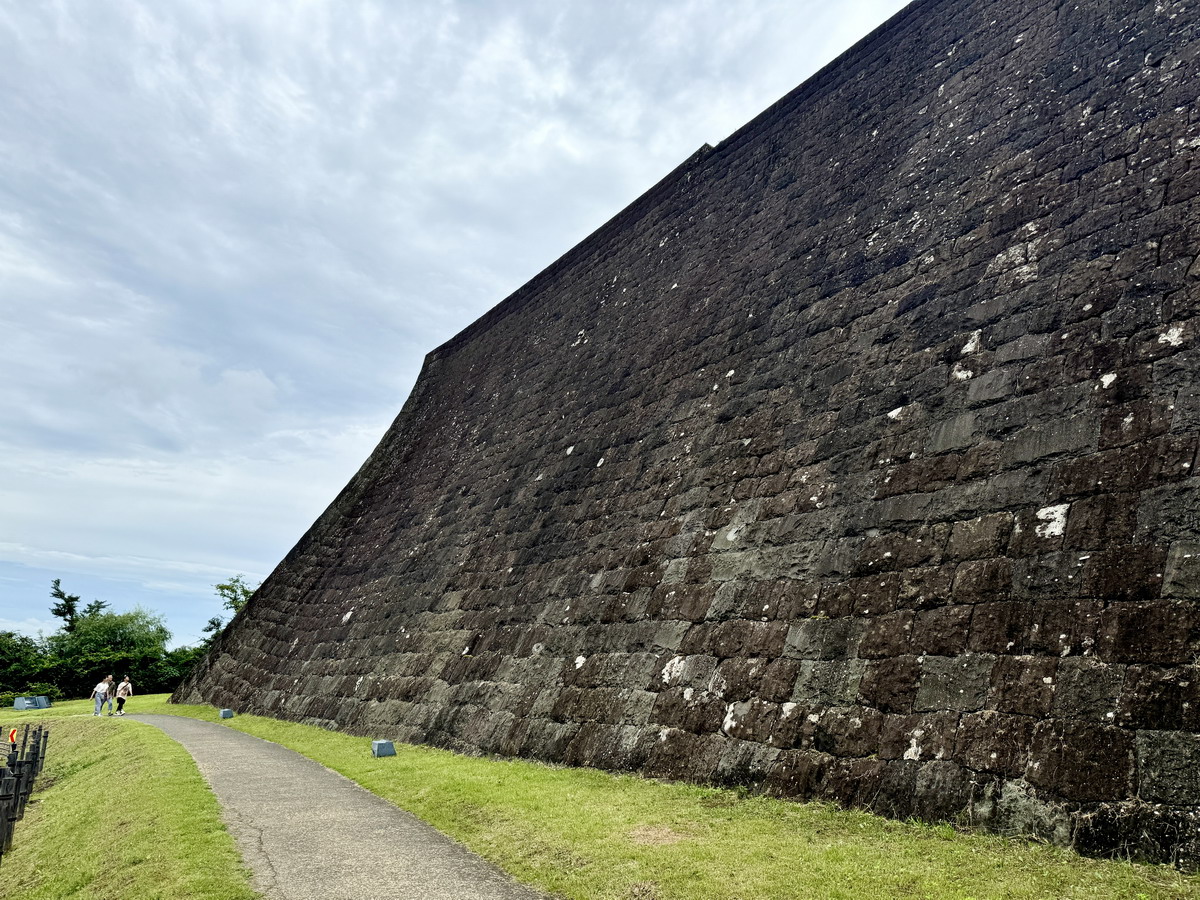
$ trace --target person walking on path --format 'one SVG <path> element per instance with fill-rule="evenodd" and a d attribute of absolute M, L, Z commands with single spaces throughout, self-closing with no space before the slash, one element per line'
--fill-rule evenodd
<path fill-rule="evenodd" d="M 111 676 L 107 676 L 97 684 L 92 691 L 91 698 L 95 700 L 94 716 L 101 716 L 104 704 L 107 698 L 111 685 Z"/>
<path fill-rule="evenodd" d="M 108 684 L 108 689 L 106 699 L 108 710 L 108 716 L 113 716 L 113 706 L 115 689 L 114 676 L 108 675 L 105 680 Z"/>
<path fill-rule="evenodd" d="M 116 688 L 117 710 L 116 716 L 125 716 L 124 705 L 127 699 L 133 695 L 133 689 L 130 681 L 129 676 L 125 676 L 122 682 Z"/>

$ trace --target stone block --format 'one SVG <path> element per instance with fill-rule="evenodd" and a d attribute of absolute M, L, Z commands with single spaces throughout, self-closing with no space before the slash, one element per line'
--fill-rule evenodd
<path fill-rule="evenodd" d="M 821 795 L 828 767 L 834 762 L 834 757 L 805 750 L 794 750 L 783 752 L 777 757 L 765 782 L 764 791 L 770 796 L 781 798 L 807 798 Z"/>
<path fill-rule="evenodd" d="M 1032 425 L 1017 432 L 1005 441 L 1001 464 L 1006 467 L 1022 465 L 1047 458 L 1067 454 L 1076 455 L 1096 449 L 1098 442 L 1098 424 L 1093 416 L 1075 416 L 1044 424 Z"/>
<path fill-rule="evenodd" d="M 920 655 L 939 656 L 955 656 L 967 650 L 968 631 L 972 619 L 973 607 L 961 604 L 916 612 L 911 641 L 912 651 Z"/>
<path fill-rule="evenodd" d="M 1200 732 L 1200 680 L 1194 668 L 1165 667 L 1132 665 L 1127 667 L 1118 702 L 1115 724 L 1125 728 L 1170 731 Z"/>
<path fill-rule="evenodd" d="M 1096 656 L 1107 661 L 1163 665 L 1184 665 L 1194 662 L 1200 635 L 1200 609 L 1192 601 L 1114 602 L 1104 610 L 1096 641 Z"/>
<path fill-rule="evenodd" d="M 973 560 L 960 564 L 955 573 L 951 596 L 959 603 L 971 603 L 1005 599 L 1012 592 L 1013 576 L 1012 564 L 1008 559 L 996 558 L 995 559 Z"/>
<path fill-rule="evenodd" d="M 1125 666 L 1105 663 L 1091 658 L 1071 657 L 1061 661 L 1057 670 L 1057 688 L 1052 710 L 1053 716 L 1070 719 L 1081 719 L 1103 725 L 1115 725 L 1118 701 L 1125 674 Z"/>
<path fill-rule="evenodd" d="M 1004 368 L 994 370 L 973 378 L 968 382 L 967 393 L 967 404 L 973 407 L 986 405 L 1010 398 L 1016 391 L 1017 370 L 1013 368 Z"/>
<path fill-rule="evenodd" d="M 712 733 L 720 729 L 726 710 L 726 703 L 722 697 L 712 691 L 689 688 L 678 688 L 663 691 L 658 694 L 650 714 L 650 721 L 657 725 L 695 733 Z"/>
<path fill-rule="evenodd" d="M 927 447 L 928 453 L 937 454 L 952 450 L 969 448 L 976 440 L 977 415 L 969 411 L 937 424 L 931 427 Z"/>
<path fill-rule="evenodd" d="M 756 789 L 765 782 L 773 768 L 780 751 L 752 741 L 734 740 L 726 743 L 718 760 L 713 778 L 715 783 L 725 785 Z"/>
<path fill-rule="evenodd" d="M 1055 698 L 1058 659 L 1028 656 L 1007 657 L 1001 656 L 996 662 L 986 703 L 998 711 L 1039 718 L 1047 716 Z"/>
<path fill-rule="evenodd" d="M 1011 513 L 1003 512 L 955 523 L 950 538 L 946 551 L 946 559 L 956 561 L 999 557 L 1003 555 L 1013 528 L 1013 517 Z"/>
<path fill-rule="evenodd" d="M 875 659 L 901 655 L 913 652 L 914 613 L 910 610 L 900 610 L 871 618 L 865 627 L 857 651 L 859 658 Z"/>
<path fill-rule="evenodd" d="M 1085 595 L 1116 601 L 1149 600 L 1159 596 L 1163 585 L 1163 577 L 1167 554 L 1163 548 L 1151 545 L 1118 545 L 1090 555 L 1084 564 L 1082 589 Z"/>
<path fill-rule="evenodd" d="M 956 710 L 961 711 L 977 710 L 983 706 L 989 688 L 991 672 L 996 660 L 991 655 L 970 653 L 955 657 L 925 657 L 921 667 L 920 684 L 914 699 L 914 711 Z"/>
<path fill-rule="evenodd" d="M 885 715 L 881 721 L 878 756 L 884 760 L 902 759 L 916 761 L 928 761 L 953 757 L 959 716 L 955 713 L 936 712 L 912 715 Z"/>
<path fill-rule="evenodd" d="M 396 756 L 396 752 L 395 747 L 393 742 L 389 740 L 372 740 L 371 745 L 372 757 Z"/>
<path fill-rule="evenodd" d="M 1200 600 L 1200 541 L 1186 540 L 1178 540 L 1171 544 L 1165 566 L 1161 596 L 1169 598 L 1178 598 L 1190 600 Z"/>
<path fill-rule="evenodd" d="M 1173 415 L 1172 405 L 1165 401 L 1144 399 L 1127 405 L 1106 409 L 1101 420 L 1099 446 L 1101 450 L 1142 442 L 1166 434 L 1171 426 Z"/>
<path fill-rule="evenodd" d="M 954 758 L 970 769 L 1015 778 L 1021 777 L 1029 760 L 1033 732 L 1036 720 L 1030 716 L 1016 715 L 988 710 L 965 714 L 961 719 L 957 733 Z"/>
<path fill-rule="evenodd" d="M 973 774 L 951 760 L 935 760 L 924 764 L 917 764 L 912 794 L 913 800 L 910 812 L 884 813 L 901 816 L 910 815 L 927 822 L 944 822 L 957 820 L 970 803 L 973 791 Z"/>
<path fill-rule="evenodd" d="M 1079 499 L 1070 505 L 1067 521 L 1064 545 L 1068 548 L 1083 550 L 1103 549 L 1115 544 L 1129 544 L 1133 538 L 1137 520 L 1138 495 L 1129 493 L 1103 494 Z"/>
<path fill-rule="evenodd" d="M 852 655 L 850 651 L 859 645 L 864 624 L 863 620 L 849 617 L 833 619 L 818 616 L 803 620 L 788 629 L 784 654 L 792 658 L 805 659 L 844 659 Z"/>
<path fill-rule="evenodd" d="M 1129 796 L 1132 790 L 1135 761 L 1133 735 L 1123 729 L 1086 723 L 1049 720 L 1035 725 L 1030 762 L 1024 775 L 1031 784 L 1069 801 L 1088 802 Z"/>
<path fill-rule="evenodd" d="M 1138 797 L 1144 800 L 1176 806 L 1194 806 L 1200 803 L 1200 735 L 1192 733 L 1156 731 L 1144 731 L 1137 734 Z"/>
<path fill-rule="evenodd" d="M 950 603 L 953 593 L 953 582 L 957 566 L 952 564 L 943 566 L 912 569 L 902 572 L 897 597 L 897 605 L 903 608 L 917 609 L 941 606 Z"/>
<path fill-rule="evenodd" d="M 793 702 L 826 706 L 844 706 L 855 702 L 867 665 L 864 659 L 835 659 L 831 660 L 801 661 L 791 699 Z"/>
<path fill-rule="evenodd" d="M 1052 597 L 1044 600 L 1031 602 L 1031 620 L 1023 641 L 1024 652 L 1059 656 L 1078 655 L 1092 652 L 1097 646 L 1104 601 Z"/>
<path fill-rule="evenodd" d="M 880 742 L 883 714 L 876 710 L 845 709 L 831 709 L 813 714 L 812 748 L 818 751 L 840 757 L 865 757 L 877 752 Z"/>
<path fill-rule="evenodd" d="M 974 652 L 1000 654 L 1020 654 L 1024 652 L 1025 639 L 1031 616 L 1032 606 L 1028 601 L 1001 601 L 974 605 L 970 621 L 966 649 Z"/>
<path fill-rule="evenodd" d="M 912 711 L 922 667 L 915 656 L 900 656 L 868 662 L 859 685 L 860 703 L 891 713 L 907 713 Z"/>
<path fill-rule="evenodd" d="M 753 742 L 763 745 L 767 744 L 776 731 L 781 711 L 779 705 L 753 699 L 726 704 L 720 728 L 721 732 L 736 740 Z"/>

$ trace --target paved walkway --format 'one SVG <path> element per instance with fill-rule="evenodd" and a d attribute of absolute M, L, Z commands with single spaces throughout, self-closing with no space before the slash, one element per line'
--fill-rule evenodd
<path fill-rule="evenodd" d="M 513 881 L 509 876 L 408 813 L 315 762 L 281 746 L 211 722 L 163 715 L 130 715 L 134 719 L 158 727 L 188 749 L 222 805 L 224 817 L 246 863 L 254 874 L 252 885 L 270 900 L 393 900 L 541 900 L 542 895 Z"/>

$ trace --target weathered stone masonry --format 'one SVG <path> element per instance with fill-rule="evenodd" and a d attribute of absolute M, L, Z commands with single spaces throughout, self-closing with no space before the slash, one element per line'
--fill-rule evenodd
<path fill-rule="evenodd" d="M 411 398 L 363 469 L 283 561 L 179 696 L 380 736 L 679 778 L 752 785 L 779 796 L 828 798 L 898 816 L 956 819 L 1046 835 L 1090 851 L 1129 851 L 1194 867 L 1200 857 L 1200 480 L 1193 474 L 1200 426 L 1200 213 L 1200 18 L 1196 3 L 921 0 L 716 148 L 705 148 L 607 225 L 429 358 Z"/>

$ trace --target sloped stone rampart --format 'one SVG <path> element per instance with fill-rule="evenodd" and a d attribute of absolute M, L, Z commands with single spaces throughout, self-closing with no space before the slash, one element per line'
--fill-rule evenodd
<path fill-rule="evenodd" d="M 758 788 L 778 796 L 826 798 L 892 815 L 971 822 L 1045 836 L 1093 852 L 1127 852 L 1195 867 L 1200 859 L 1200 480 L 1194 474 L 1200 419 L 1200 213 L 1200 14 L 1194 2 L 1049 2 L 1045 0 L 921 0 L 721 144 L 701 151 L 599 231 L 429 358 L 411 397 L 372 457 L 266 582 L 178 696 L 400 740 Z"/>

